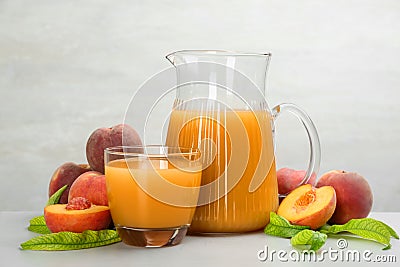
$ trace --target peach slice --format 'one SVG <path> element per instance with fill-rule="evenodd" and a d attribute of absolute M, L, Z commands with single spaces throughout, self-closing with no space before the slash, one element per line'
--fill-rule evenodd
<path fill-rule="evenodd" d="M 285 218 L 293 224 L 308 226 L 312 229 L 317 229 L 324 225 L 331 217 L 335 210 L 336 204 L 336 194 L 334 188 L 330 186 L 324 186 L 320 188 L 315 188 L 308 184 L 305 184 L 295 189 L 283 200 L 278 209 L 277 214 Z"/>
<path fill-rule="evenodd" d="M 44 215 L 47 227 L 54 233 L 65 231 L 80 233 L 86 230 L 99 230 L 106 229 L 110 225 L 111 219 L 110 211 L 108 206 L 100 206 L 92 205 L 90 208 L 78 210 L 70 210 L 66 209 L 67 204 L 56 204 L 54 205 L 50 205 L 45 207 L 44 211 Z"/>

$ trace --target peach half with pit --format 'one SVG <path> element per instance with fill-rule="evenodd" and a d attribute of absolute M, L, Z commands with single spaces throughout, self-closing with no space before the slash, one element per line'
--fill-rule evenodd
<path fill-rule="evenodd" d="M 82 174 L 86 172 L 90 171 L 90 166 L 87 164 L 77 164 L 73 162 L 66 162 L 57 168 L 53 174 L 50 180 L 48 193 L 49 197 L 51 196 L 58 190 L 65 185 L 69 185 L 68 186 L 61 196 L 59 200 L 59 204 L 66 204 L 68 201 L 68 196 L 70 188 L 74 181 Z"/>
<path fill-rule="evenodd" d="M 373 195 L 370 187 L 366 179 L 362 176 L 354 172 L 349 172 L 338 170 L 332 170 L 322 175 L 319 179 L 316 186 L 321 187 L 329 185 L 333 187 L 336 191 L 337 203 L 335 212 L 329 222 L 331 224 L 342 224 L 346 223 L 351 219 L 363 218 L 367 217 L 372 208 L 373 200 Z"/>
<path fill-rule="evenodd" d="M 105 175 L 99 172 L 95 171 L 90 171 L 84 173 L 77 178 L 73 183 L 69 191 L 68 202 L 77 197 L 83 197 L 87 199 L 95 205 L 108 206 L 108 201 Z"/>
<path fill-rule="evenodd" d="M 287 219 L 291 223 L 297 225 L 309 226 L 312 229 L 317 229 L 324 225 L 331 217 L 335 210 L 336 204 L 336 194 L 334 188 L 330 186 L 326 186 L 319 188 L 315 188 L 308 184 L 306 184 L 297 188 L 287 195 L 285 199 L 281 203 L 278 209 L 277 214 Z"/>
<path fill-rule="evenodd" d="M 80 233 L 86 230 L 100 230 L 107 229 L 111 222 L 111 214 L 108 206 L 102 206 L 92 205 L 86 198 L 75 198 L 68 203 L 70 204 L 55 204 L 46 206 L 44 210 L 44 216 L 46 224 L 52 233 L 67 231 L 71 232 Z"/>

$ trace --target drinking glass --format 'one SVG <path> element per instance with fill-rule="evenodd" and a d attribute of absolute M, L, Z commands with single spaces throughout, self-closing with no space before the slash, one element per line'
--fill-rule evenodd
<path fill-rule="evenodd" d="M 131 147 L 123 146 L 107 148 L 105 152 L 105 171 L 108 199 L 112 218 L 119 235 L 125 244 L 142 247 L 159 247 L 175 245 L 180 243 L 186 234 L 187 230 L 191 223 L 198 200 L 201 177 L 201 163 L 199 150 L 194 148 L 170 147 L 158 145 L 140 146 Z"/>

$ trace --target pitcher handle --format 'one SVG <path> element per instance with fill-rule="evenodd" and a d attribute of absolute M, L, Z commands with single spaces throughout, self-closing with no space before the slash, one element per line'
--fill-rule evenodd
<path fill-rule="evenodd" d="M 319 137 L 316 128 L 314 124 L 308 115 L 301 109 L 297 105 L 290 103 L 281 103 L 273 108 L 272 111 L 273 121 L 283 112 L 289 112 L 293 114 L 301 121 L 305 128 L 307 133 L 310 146 L 310 154 L 308 166 L 305 176 L 299 185 L 307 183 L 313 174 L 317 174 L 319 170 L 321 157 L 320 144 Z M 280 197 L 284 197 L 286 195 L 280 195 Z"/>

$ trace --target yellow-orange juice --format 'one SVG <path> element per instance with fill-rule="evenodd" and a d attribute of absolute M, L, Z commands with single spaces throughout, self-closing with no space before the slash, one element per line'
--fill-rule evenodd
<path fill-rule="evenodd" d="M 122 159 L 111 161 L 105 166 L 105 171 L 109 204 L 113 221 L 116 227 L 123 227 L 139 229 L 158 229 L 171 228 L 189 225 L 192 219 L 197 201 L 201 176 L 201 172 L 200 168 L 194 168 L 183 170 L 178 168 L 165 159 L 156 158 L 150 159 L 131 158 L 131 159 Z M 183 188 L 182 194 L 176 195 L 173 190 L 163 189 L 164 184 L 171 186 L 178 185 L 178 189 Z M 156 194 L 152 196 L 144 191 L 143 186 L 149 188 L 156 188 Z M 183 206 L 176 206 L 172 204 L 175 202 Z M 161 195 L 156 195 L 158 191 Z M 182 203 L 187 204 L 185 207 Z"/>
<path fill-rule="evenodd" d="M 201 148 L 204 167 L 201 179 L 202 188 L 200 193 L 199 204 L 197 208 L 190 227 L 191 232 L 205 233 L 244 232 L 261 229 L 268 223 L 270 211 L 276 211 L 278 204 L 278 193 L 272 133 L 272 117 L 267 111 L 250 111 L 246 110 L 215 112 L 202 112 L 195 110 L 172 110 L 166 144 L 169 145 Z"/>

